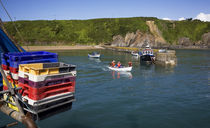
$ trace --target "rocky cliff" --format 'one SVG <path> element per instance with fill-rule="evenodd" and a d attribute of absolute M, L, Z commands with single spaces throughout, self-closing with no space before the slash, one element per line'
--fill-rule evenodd
<path fill-rule="evenodd" d="M 206 33 L 204 33 L 199 41 L 191 41 L 190 38 L 186 37 L 180 37 L 176 43 L 175 44 L 171 44 L 167 43 L 165 39 L 163 38 L 162 33 L 155 24 L 154 21 L 146 21 L 147 26 L 148 25 L 150 32 L 151 33 L 144 33 L 139 30 L 138 29 L 135 33 L 133 32 L 128 32 L 124 37 L 120 35 L 117 35 L 113 37 L 113 41 L 111 42 L 111 46 L 128 47 L 139 47 L 139 48 L 143 47 L 148 44 L 150 44 L 151 47 L 156 48 L 168 47 L 175 48 L 210 48 L 210 32 Z"/>

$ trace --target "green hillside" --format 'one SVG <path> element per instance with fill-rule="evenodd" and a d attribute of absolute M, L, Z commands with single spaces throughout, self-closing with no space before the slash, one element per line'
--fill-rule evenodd
<path fill-rule="evenodd" d="M 34 21 L 16 21 L 15 23 L 20 32 L 24 39 L 28 43 L 23 43 L 14 28 L 11 22 L 6 22 L 5 27 L 9 34 L 16 40 L 21 44 L 38 45 L 42 45 L 51 44 L 59 43 L 64 43 L 69 45 L 77 43 L 82 44 L 92 44 L 107 43 L 112 41 L 112 37 L 116 35 L 120 35 L 124 36 L 127 32 L 136 32 L 137 29 L 144 33 L 150 33 L 149 28 L 146 24 L 146 21 L 150 20 L 154 20 L 166 41 L 170 43 L 175 43 L 181 37 L 189 37 L 192 41 L 196 41 L 201 39 L 202 34 L 207 33 L 205 32 L 210 32 L 210 22 L 202 22 L 197 20 L 189 21 L 190 20 L 182 21 L 168 21 L 160 20 L 156 18 L 148 17 L 135 17 L 133 18 L 110 18 L 102 19 L 80 20 L 56 20 L 48 21 L 44 20 Z"/>

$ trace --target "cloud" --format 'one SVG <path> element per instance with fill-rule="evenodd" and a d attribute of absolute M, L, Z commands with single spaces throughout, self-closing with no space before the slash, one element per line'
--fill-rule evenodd
<path fill-rule="evenodd" d="M 168 18 L 161 18 L 164 20 L 169 20 L 170 21 L 172 19 Z"/>
<path fill-rule="evenodd" d="M 178 19 L 179 21 L 186 20 L 184 19 L 186 18 L 182 17 Z"/>
<path fill-rule="evenodd" d="M 210 14 L 200 13 L 193 19 L 198 19 L 202 21 L 210 21 Z"/>

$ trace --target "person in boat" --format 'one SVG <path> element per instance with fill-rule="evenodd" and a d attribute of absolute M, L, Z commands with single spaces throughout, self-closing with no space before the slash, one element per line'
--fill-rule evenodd
<path fill-rule="evenodd" d="M 128 64 L 129 67 L 132 67 L 132 62 L 129 61 Z"/>
<path fill-rule="evenodd" d="M 121 61 L 118 61 L 117 66 L 119 68 L 123 67 L 122 66 L 120 62 Z"/>
<path fill-rule="evenodd" d="M 113 60 L 110 65 L 113 67 L 115 67 L 115 60 Z"/>

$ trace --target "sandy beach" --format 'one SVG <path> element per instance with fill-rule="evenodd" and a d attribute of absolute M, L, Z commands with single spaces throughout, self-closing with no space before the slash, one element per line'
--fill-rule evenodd
<path fill-rule="evenodd" d="M 97 45 L 95 46 L 87 46 L 77 45 L 75 46 L 22 46 L 25 50 L 30 51 L 37 51 L 52 50 L 77 50 L 92 49 L 105 49 L 102 47 Z"/>

